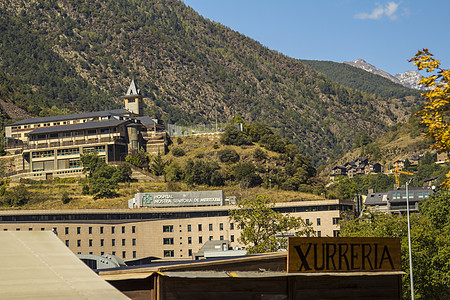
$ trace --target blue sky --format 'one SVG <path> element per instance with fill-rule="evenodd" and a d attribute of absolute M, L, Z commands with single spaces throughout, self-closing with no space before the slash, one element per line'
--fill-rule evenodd
<path fill-rule="evenodd" d="M 186 4 L 206 18 L 224 25 L 256 40 L 270 49 L 276 50 L 291 57 L 302 59 L 327 60 L 338 62 L 351 61 L 361 58 L 373 65 L 394 75 L 409 70 L 414 70 L 414 64 L 407 62 L 419 49 L 428 48 L 442 63 L 443 68 L 450 69 L 450 41 L 448 34 L 450 23 L 450 1 L 446 0 L 374 1 L 360 0 L 208 0 L 182 0 Z"/>

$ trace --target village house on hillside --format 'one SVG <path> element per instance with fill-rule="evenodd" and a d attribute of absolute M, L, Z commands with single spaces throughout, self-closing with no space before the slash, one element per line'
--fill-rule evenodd
<path fill-rule="evenodd" d="M 369 162 L 367 158 L 359 158 L 349 162 L 348 162 L 341 166 L 335 166 L 332 170 L 330 176 L 330 181 L 334 181 L 336 177 L 341 176 L 346 176 L 352 178 L 359 175 L 363 175 L 381 173 L 383 168 L 381 164 Z"/>
<path fill-rule="evenodd" d="M 81 175 L 80 155 L 94 152 L 105 159 L 107 163 L 125 160 L 125 156 L 135 151 L 143 149 L 151 153 L 164 152 L 167 145 L 168 139 L 165 127 L 160 121 L 143 115 L 143 96 L 133 80 L 130 85 L 124 98 L 124 109 L 120 109 L 83 113 L 26 119 L 5 126 L 5 147 L 9 155 L 2 158 L 9 161 L 8 170 L 12 176 L 21 178 L 44 179 L 50 179 L 54 177 L 68 177 Z"/>

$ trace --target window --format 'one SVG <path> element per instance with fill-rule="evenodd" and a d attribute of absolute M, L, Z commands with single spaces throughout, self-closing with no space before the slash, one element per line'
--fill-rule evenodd
<path fill-rule="evenodd" d="M 122 234 L 125 234 L 125 226 L 122 226 Z"/>
<path fill-rule="evenodd" d="M 222 234 L 220 237 L 220 240 L 224 240 L 224 236 Z"/>
<path fill-rule="evenodd" d="M 333 237 L 339 237 L 339 230 L 333 230 Z"/>
<path fill-rule="evenodd" d="M 41 231 L 45 231 L 45 228 L 41 228 Z"/>
<path fill-rule="evenodd" d="M 112 255 L 116 255 L 116 251 L 112 251 Z"/>
<path fill-rule="evenodd" d="M 69 246 L 69 240 L 65 240 L 65 244 L 68 248 Z"/>
<path fill-rule="evenodd" d="M 92 234 L 92 227 L 89 227 L 88 230 L 89 234 Z"/>
<path fill-rule="evenodd" d="M 94 254 L 92 253 L 94 252 L 89 252 L 90 255 Z"/>
<path fill-rule="evenodd" d="M 192 244 L 192 238 L 190 237 L 188 237 L 188 244 Z"/>
<path fill-rule="evenodd" d="M 307 225 L 311 224 L 309 223 L 309 219 L 305 219 L 306 226 Z"/>
<path fill-rule="evenodd" d="M 317 237 L 321 237 L 321 231 L 317 231 Z"/>
<path fill-rule="evenodd" d="M 174 257 L 174 250 L 164 250 L 164 257 Z"/>
<path fill-rule="evenodd" d="M 166 245 L 173 245 L 174 243 L 174 238 L 163 238 L 163 244 Z"/>
<path fill-rule="evenodd" d="M 213 229 L 213 224 L 209 224 L 209 231 L 212 231 Z"/>
<path fill-rule="evenodd" d="M 204 243 L 202 241 L 202 236 L 199 236 L 198 241 L 199 239 L 199 244 L 200 244 Z"/>
<path fill-rule="evenodd" d="M 136 246 L 136 240 L 134 237 L 132 240 L 132 246 Z"/>
<path fill-rule="evenodd" d="M 111 228 L 111 234 L 115 234 L 115 228 L 113 225 Z"/>
<path fill-rule="evenodd" d="M 402 193 L 402 198 L 406 199 L 406 193 Z"/>
<path fill-rule="evenodd" d="M 32 228 L 28 228 L 29 232 L 30 231 L 34 230 Z"/>
<path fill-rule="evenodd" d="M 213 236 L 209 236 L 209 239 L 210 241 L 213 240 Z"/>
<path fill-rule="evenodd" d="M 77 227 L 77 234 L 80 234 L 81 232 L 81 227 Z"/>
<path fill-rule="evenodd" d="M 126 251 L 122 251 L 122 258 L 124 258 L 125 260 L 126 256 Z"/>
<path fill-rule="evenodd" d="M 100 246 L 103 247 L 104 245 L 104 239 L 100 239 Z"/>
<path fill-rule="evenodd" d="M 219 230 L 223 230 L 223 223 L 220 223 L 219 226 Z"/>
<path fill-rule="evenodd" d="M 112 239 L 111 241 L 112 243 L 113 248 L 115 245 L 115 239 Z"/>
<path fill-rule="evenodd" d="M 198 224 L 198 231 L 202 231 L 202 224 Z"/>
<path fill-rule="evenodd" d="M 93 240 L 91 239 L 89 239 L 89 247 L 92 247 L 93 243 Z"/>
<path fill-rule="evenodd" d="M 191 224 L 187 225 L 187 231 L 190 232 L 191 232 L 191 225 L 189 225 Z"/>
<path fill-rule="evenodd" d="M 81 247 L 81 240 L 77 240 L 77 247 Z"/>
<path fill-rule="evenodd" d="M 192 249 L 188 249 L 188 255 L 191 256 L 192 256 Z"/>
<path fill-rule="evenodd" d="M 104 226 L 100 227 L 100 234 L 103 234 L 104 232 L 104 227 L 102 227 Z"/>
<path fill-rule="evenodd" d="M 125 246 L 126 244 L 126 240 L 124 239 L 122 239 L 122 246 Z"/>
<path fill-rule="evenodd" d="M 340 218 L 338 217 L 334 217 L 332 220 L 332 224 L 334 225 L 338 225 L 338 224 L 340 220 Z"/>
<path fill-rule="evenodd" d="M 163 232 L 173 232 L 173 225 L 164 225 L 163 228 Z"/>
<path fill-rule="evenodd" d="M 57 156 L 73 155 L 80 154 L 80 152 L 79 148 L 72 148 L 68 149 L 61 149 L 57 150 Z"/>
<path fill-rule="evenodd" d="M 230 241 L 233 242 L 234 242 L 234 235 L 231 235 L 230 237 Z"/>
<path fill-rule="evenodd" d="M 137 257 L 136 252 L 137 251 L 133 251 L 132 254 L 133 258 L 136 258 Z"/>
<path fill-rule="evenodd" d="M 65 227 L 65 234 L 68 235 L 69 233 L 69 227 Z"/>
<path fill-rule="evenodd" d="M 136 226 L 132 226 L 132 232 L 133 234 L 136 233 Z"/>
<path fill-rule="evenodd" d="M 234 230 L 234 223 L 230 223 L 230 230 Z"/>
<path fill-rule="evenodd" d="M 418 198 L 423 198 L 423 192 L 418 192 Z"/>
<path fill-rule="evenodd" d="M 103 250 L 101 253 L 102 257 L 104 254 Z"/>
<path fill-rule="evenodd" d="M 320 226 L 321 225 L 321 221 L 320 218 L 317 218 L 316 223 L 317 221 L 317 226 Z"/>

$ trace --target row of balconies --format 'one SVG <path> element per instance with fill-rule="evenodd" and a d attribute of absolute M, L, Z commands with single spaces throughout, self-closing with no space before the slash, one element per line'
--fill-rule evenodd
<path fill-rule="evenodd" d="M 88 144 L 107 143 L 126 143 L 126 138 L 118 136 L 114 137 L 96 138 L 90 139 L 74 140 L 66 141 L 62 141 L 42 143 L 36 143 L 38 142 L 23 145 L 23 149 L 37 149 L 50 148 L 67 146 L 80 145 Z"/>

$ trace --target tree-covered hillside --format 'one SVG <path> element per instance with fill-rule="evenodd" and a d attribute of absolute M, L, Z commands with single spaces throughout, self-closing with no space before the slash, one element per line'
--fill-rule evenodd
<path fill-rule="evenodd" d="M 393 82 L 381 76 L 376 75 L 356 67 L 351 66 L 347 64 L 328 61 L 301 60 L 301 62 L 324 74 L 332 80 L 337 82 L 345 86 L 386 98 L 397 98 L 399 99 L 408 96 L 420 97 L 420 91 L 407 88 L 399 84 Z"/>
<path fill-rule="evenodd" d="M 63 110 L 82 111 L 118 106 L 132 78 L 137 80 L 147 99 L 146 113 L 169 123 L 186 124 L 229 120 L 239 114 L 246 122 L 263 121 L 275 128 L 284 136 L 293 140 L 303 153 L 311 155 L 315 160 L 326 160 L 349 149 L 356 134 L 379 135 L 405 115 L 405 111 L 393 110 L 390 100 L 348 88 L 333 81 L 300 62 L 264 47 L 259 43 L 224 26 L 205 19 L 179 1 L 171 0 L 32 0 L 0 0 L 1 27 L 0 54 L 1 75 L 0 96 L 3 100 L 11 102 L 35 115 L 43 115 Z"/>

